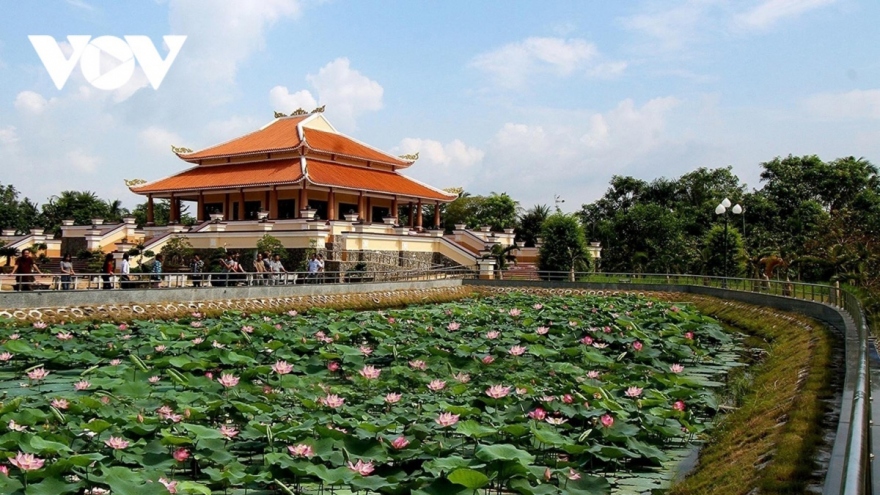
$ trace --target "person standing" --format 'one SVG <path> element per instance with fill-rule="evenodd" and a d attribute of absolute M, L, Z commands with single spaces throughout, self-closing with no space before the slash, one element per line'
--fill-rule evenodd
<path fill-rule="evenodd" d="M 316 283 L 318 275 L 319 269 L 321 268 L 321 264 L 318 260 L 316 254 L 312 254 L 311 258 L 308 262 L 307 269 L 308 270 L 307 279 L 308 283 Z"/>
<path fill-rule="evenodd" d="M 114 257 L 112 253 L 107 253 L 105 257 L 102 267 L 102 273 L 101 277 L 103 280 L 103 290 L 109 290 L 113 288 L 112 282 L 112 278 L 114 271 Z"/>
<path fill-rule="evenodd" d="M 17 274 L 16 281 L 17 290 L 22 291 L 30 291 L 34 290 L 35 279 L 32 272 L 42 273 L 36 265 L 32 253 L 31 249 L 24 249 L 21 253 L 20 257 L 16 259 L 16 265 L 12 273 Z"/>
<path fill-rule="evenodd" d="M 317 276 L 319 283 L 324 283 L 325 271 L 325 262 L 322 254 L 317 254 L 318 268 L 318 274 Z"/>
<path fill-rule="evenodd" d="M 161 287 L 162 273 L 162 263 L 164 259 L 163 254 L 157 254 L 154 259 L 151 271 L 151 275 L 152 287 L 157 288 Z"/>
<path fill-rule="evenodd" d="M 75 274 L 72 262 L 72 258 L 70 254 L 65 254 L 60 263 L 61 279 L 61 290 L 70 290 L 72 278 Z"/>
<path fill-rule="evenodd" d="M 254 279 L 254 285 L 263 285 L 264 283 L 266 271 L 265 265 L 262 253 L 257 253 L 256 258 L 253 263 L 255 272 Z"/>
<path fill-rule="evenodd" d="M 283 266 L 280 255 L 276 254 L 273 261 L 270 262 L 271 269 L 273 282 L 274 285 L 279 285 L 281 282 L 281 273 L 288 273 L 286 269 Z"/>
<path fill-rule="evenodd" d="M 130 257 L 128 253 L 124 253 L 122 259 L 121 271 L 120 282 L 120 287 L 123 289 L 127 289 L 131 288 L 130 275 Z"/>
<path fill-rule="evenodd" d="M 190 264 L 190 270 L 192 273 L 192 281 L 194 287 L 201 287 L 202 281 L 202 273 L 204 269 L 204 262 L 200 258 L 199 254 L 194 254 L 193 258 Z"/>

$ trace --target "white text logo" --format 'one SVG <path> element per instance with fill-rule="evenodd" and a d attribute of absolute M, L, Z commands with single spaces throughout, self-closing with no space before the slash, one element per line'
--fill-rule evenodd
<path fill-rule="evenodd" d="M 101 36 L 92 40 L 90 35 L 72 35 L 66 37 L 73 52 L 69 58 L 65 56 L 59 44 L 51 35 L 30 35 L 30 40 L 57 88 L 61 91 L 78 61 L 84 78 L 96 88 L 104 90 L 115 90 L 126 84 L 134 74 L 135 60 L 139 63 L 152 87 L 158 89 L 187 38 L 186 36 L 162 36 L 170 50 L 164 61 L 148 36 L 124 36 L 125 40 L 112 36 Z"/>

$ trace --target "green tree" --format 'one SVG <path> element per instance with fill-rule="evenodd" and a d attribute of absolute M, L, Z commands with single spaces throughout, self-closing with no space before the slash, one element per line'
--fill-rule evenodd
<path fill-rule="evenodd" d="M 471 196 L 468 192 L 460 191 L 459 197 L 445 206 L 442 218 L 446 231 L 451 232 L 456 224 L 464 224 L 471 228 L 475 228 L 479 226 L 478 214 L 481 209 L 485 198 L 478 196 Z"/>
<path fill-rule="evenodd" d="M 164 264 L 170 268 L 184 266 L 187 260 L 192 257 L 194 250 L 189 240 L 186 236 L 175 236 L 168 240 L 162 248 L 160 252 L 165 259 Z"/>
<path fill-rule="evenodd" d="M 724 225 L 714 225 L 707 233 L 704 240 L 703 257 L 705 261 L 704 273 L 708 275 L 738 277 L 745 273 L 746 265 L 741 236 L 738 230 L 728 227 L 726 235 Z"/>
<path fill-rule="evenodd" d="M 86 225 L 91 224 L 91 218 L 101 218 L 108 222 L 118 222 L 121 217 L 112 217 L 109 203 L 101 199 L 94 193 L 90 191 L 64 191 L 56 196 L 52 196 L 46 204 L 42 205 L 42 213 L 45 229 L 60 235 L 62 220 L 73 219 L 77 225 Z"/>
<path fill-rule="evenodd" d="M 572 278 L 574 271 L 583 271 L 588 269 L 589 258 L 583 230 L 576 216 L 557 213 L 548 217 L 543 223 L 542 230 L 543 243 L 539 250 L 539 258 L 538 267 L 544 278 L 559 278 L 559 274 L 549 272 L 569 272 Z"/>
<path fill-rule="evenodd" d="M 288 252 L 279 239 L 266 233 L 257 243 L 256 247 L 258 252 L 261 253 L 269 252 L 271 256 L 278 255 L 280 256 L 282 261 L 287 261 L 288 257 Z"/>
<path fill-rule="evenodd" d="M 550 214 L 550 208 L 546 205 L 535 205 L 519 217 L 519 224 L 517 228 L 517 239 L 523 241 L 527 247 L 535 247 L 537 238 L 540 234 L 543 223 Z"/>
<path fill-rule="evenodd" d="M 518 214 L 520 210 L 519 203 L 514 200 L 506 193 L 497 194 L 499 193 L 492 192 L 489 196 L 484 198 L 480 205 L 476 215 L 477 226 L 487 225 L 491 226 L 493 231 L 499 231 L 505 229 L 516 227 Z"/>

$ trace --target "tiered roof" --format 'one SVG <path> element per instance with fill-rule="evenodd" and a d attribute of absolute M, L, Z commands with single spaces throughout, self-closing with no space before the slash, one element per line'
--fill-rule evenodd
<path fill-rule="evenodd" d="M 295 184 L 305 181 L 313 185 L 447 201 L 453 200 L 456 196 L 434 188 L 400 174 L 396 170 L 408 167 L 415 161 L 415 157 L 398 157 L 379 150 L 338 132 L 319 112 L 311 114 L 277 118 L 259 130 L 217 145 L 194 152 L 183 148 L 172 148 L 180 158 L 197 166 L 173 176 L 130 188 L 136 194 L 181 193 L 208 190 Z"/>

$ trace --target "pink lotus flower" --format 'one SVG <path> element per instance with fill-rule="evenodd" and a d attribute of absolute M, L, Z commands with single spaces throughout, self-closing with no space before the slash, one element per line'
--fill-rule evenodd
<path fill-rule="evenodd" d="M 288 316 L 293 317 L 297 316 L 297 314 L 298 314 L 296 310 L 292 310 L 287 312 Z"/>
<path fill-rule="evenodd" d="M 515 389 L 517 395 L 524 395 L 528 393 L 528 389 L 520 387 L 517 387 L 516 390 Z"/>
<path fill-rule="evenodd" d="M 498 331 L 493 331 L 495 330 L 487 332 L 486 337 L 491 340 L 498 338 L 500 336 L 500 332 Z"/>
<path fill-rule="evenodd" d="M 177 494 L 177 486 L 178 482 L 169 480 L 165 478 L 159 478 L 159 482 L 167 489 L 170 494 Z"/>
<path fill-rule="evenodd" d="M 541 401 L 544 402 L 549 403 L 553 402 L 556 398 L 555 396 L 551 395 L 545 395 L 540 398 Z"/>
<path fill-rule="evenodd" d="M 201 321 L 192 321 L 190 324 L 191 327 L 196 328 L 201 328 L 203 325 Z"/>
<path fill-rule="evenodd" d="M 436 392 L 441 390 L 445 388 L 446 384 L 446 382 L 442 380 L 435 379 L 430 382 L 427 386 L 429 389 Z"/>
<path fill-rule="evenodd" d="M 119 359 L 112 359 L 109 364 L 112 366 L 117 366 L 121 365 L 122 361 Z"/>
<path fill-rule="evenodd" d="M 81 381 L 75 383 L 73 388 L 77 391 L 83 391 L 87 389 L 91 386 L 91 383 L 85 380 L 81 380 Z"/>
<path fill-rule="evenodd" d="M 543 420 L 547 417 L 546 411 L 539 407 L 533 410 L 528 413 L 528 417 L 534 420 L 539 421 Z"/>
<path fill-rule="evenodd" d="M 392 317 L 389 317 L 387 320 L 389 324 L 394 324 L 396 320 Z"/>
<path fill-rule="evenodd" d="M 60 340 L 65 341 L 71 340 L 74 338 L 73 334 L 66 332 L 63 332 L 63 331 L 56 334 L 56 338 Z"/>
<path fill-rule="evenodd" d="M 642 393 L 643 389 L 638 387 L 633 386 L 626 388 L 625 395 L 628 397 L 632 398 L 639 397 Z"/>
<path fill-rule="evenodd" d="M 516 345 L 512 347 L 511 347 L 508 352 L 509 354 L 515 356 L 519 356 L 526 352 L 526 347 Z"/>
<path fill-rule="evenodd" d="M 391 441 L 391 446 L 395 449 L 399 450 L 404 448 L 408 446 L 410 442 L 405 438 L 405 437 L 401 436 Z"/>
<path fill-rule="evenodd" d="M 521 315 L 521 310 L 516 308 L 513 308 L 509 310 L 509 315 L 513 317 L 517 317 Z"/>
<path fill-rule="evenodd" d="M 371 347 L 364 345 L 362 345 L 358 347 L 360 351 L 364 356 L 368 356 L 373 353 L 373 349 Z"/>
<path fill-rule="evenodd" d="M 421 370 L 425 370 L 426 368 L 426 363 L 422 360 L 412 360 L 408 363 L 411 368 Z"/>
<path fill-rule="evenodd" d="M 159 382 L 160 381 L 160 377 L 158 376 L 152 376 L 148 379 L 149 383 L 154 384 Z"/>
<path fill-rule="evenodd" d="M 612 427 L 614 423 L 614 419 L 611 415 L 607 414 L 604 414 L 600 419 L 602 425 L 607 428 L 611 428 Z"/>
<path fill-rule="evenodd" d="M 344 403 L 344 399 L 335 394 L 330 394 L 323 398 L 322 399 L 325 406 L 332 408 L 337 408 L 341 407 Z"/>
<path fill-rule="evenodd" d="M 159 345 L 154 348 L 156 352 L 161 353 L 165 352 L 167 349 L 168 348 L 164 345 Z"/>
<path fill-rule="evenodd" d="M 681 310 L 678 307 L 673 305 L 673 306 L 670 307 L 670 311 L 674 312 L 675 313 L 679 312 Z"/>
<path fill-rule="evenodd" d="M 0 473 L 8 477 L 9 475 L 9 470 L 8 466 L 4 465 L 0 465 Z"/>
<path fill-rule="evenodd" d="M 47 328 L 47 324 L 46 323 L 41 321 L 38 321 L 33 323 L 33 327 L 36 329 L 43 329 Z"/>
<path fill-rule="evenodd" d="M 53 407 L 60 410 L 64 410 L 68 409 L 69 405 L 69 402 L 65 399 L 61 398 L 57 398 L 52 400 L 51 405 Z"/>
<path fill-rule="evenodd" d="M 190 453 L 187 449 L 183 448 L 177 448 L 173 453 L 173 458 L 178 462 L 184 462 L 190 457 Z"/>
<path fill-rule="evenodd" d="M 191 342 L 195 345 L 198 345 L 204 342 L 204 338 L 200 337 L 196 337 L 198 338 L 194 338 Z"/>
<path fill-rule="evenodd" d="M 45 370 L 42 366 L 27 373 L 28 379 L 36 381 L 40 381 L 46 378 L 50 372 Z"/>
<path fill-rule="evenodd" d="M 107 446 L 113 449 L 117 450 L 121 450 L 127 448 L 130 444 L 130 442 L 121 437 L 116 437 L 112 436 L 104 442 Z"/>
<path fill-rule="evenodd" d="M 567 476 L 569 480 L 575 481 L 580 479 L 582 477 L 581 476 L 578 472 L 571 468 L 569 468 L 569 472 Z"/>
<path fill-rule="evenodd" d="M 481 360 L 483 364 L 488 365 L 494 362 L 495 358 L 493 356 L 489 355 L 483 357 L 482 360 Z"/>
<path fill-rule="evenodd" d="M 211 372 L 205 372 L 205 378 L 207 378 L 209 380 L 213 380 L 213 373 Z"/>
<path fill-rule="evenodd" d="M 534 310 L 541 310 L 543 307 L 543 305 L 539 303 L 537 303 L 532 306 Z"/>
<path fill-rule="evenodd" d="M 45 460 L 36 457 L 32 454 L 26 454 L 20 451 L 14 458 L 10 458 L 10 464 L 11 464 L 23 471 L 34 471 L 43 467 Z"/>
<path fill-rule="evenodd" d="M 563 402 L 567 404 L 572 404 L 574 401 L 573 396 L 570 394 L 564 394 L 561 399 L 562 401 Z"/>
<path fill-rule="evenodd" d="M 339 362 L 333 361 L 329 361 L 327 365 L 327 369 L 332 372 L 335 372 L 339 370 L 340 366 Z"/>
<path fill-rule="evenodd" d="M 312 446 L 300 443 L 294 446 L 288 446 L 288 450 L 290 454 L 294 457 L 304 457 L 309 458 L 315 455 L 314 451 Z"/>
<path fill-rule="evenodd" d="M 202 316 L 203 315 L 199 312 L 192 312 L 191 315 L 194 318 L 201 318 Z"/>
<path fill-rule="evenodd" d="M 244 333 L 251 334 L 254 332 L 254 328 L 253 327 L 248 325 L 249 326 L 242 326 L 241 331 Z"/>
<path fill-rule="evenodd" d="M 632 346 L 635 351 L 641 351 L 643 347 L 643 345 L 640 341 L 637 341 L 633 342 Z"/>
<path fill-rule="evenodd" d="M 578 322 L 576 321 L 569 321 L 569 326 L 573 328 L 578 326 Z"/>
<path fill-rule="evenodd" d="M 448 332 L 449 331 L 456 331 L 460 329 L 460 323 L 456 322 L 452 322 L 447 325 Z"/>
<path fill-rule="evenodd" d="M 118 325 L 118 330 L 123 331 L 129 330 L 128 329 L 128 325 L 124 323 Z"/>
<path fill-rule="evenodd" d="M 367 365 L 358 372 L 364 379 L 371 380 L 378 379 L 380 375 L 381 370 L 371 365 Z"/>
<path fill-rule="evenodd" d="M 603 327 L 603 332 L 607 334 L 609 334 L 613 331 L 612 330 L 610 326 L 607 326 Z"/>
<path fill-rule="evenodd" d="M 459 419 L 459 415 L 451 414 L 453 413 L 444 412 L 439 415 L 435 420 L 436 423 L 442 427 L 448 427 L 453 425 L 457 423 Z"/>
<path fill-rule="evenodd" d="M 559 417 L 546 417 L 546 422 L 553 425 L 560 425 L 567 422 L 567 420 L 563 418 Z"/>
<path fill-rule="evenodd" d="M 226 388 L 230 388 L 236 386 L 239 382 L 240 379 L 232 374 L 223 373 L 218 381 L 219 384 Z"/>
<path fill-rule="evenodd" d="M 607 343 L 599 342 L 595 342 L 591 345 L 595 348 L 599 349 L 603 349 L 607 347 L 608 345 Z"/>
<path fill-rule="evenodd" d="M 389 393 L 385 395 L 384 401 L 389 404 L 393 404 L 399 402 L 401 399 L 401 394 L 397 393 Z"/>
<path fill-rule="evenodd" d="M 272 369 L 276 374 L 283 375 L 291 373 L 293 370 L 293 366 L 290 364 L 283 360 L 278 360 L 272 367 Z"/>
<path fill-rule="evenodd" d="M 466 373 L 460 372 L 458 373 L 453 375 L 453 378 L 457 381 L 461 383 L 468 383 L 470 380 L 470 375 Z"/>
<path fill-rule="evenodd" d="M 486 395 L 490 397 L 495 399 L 499 399 L 504 397 L 508 395 L 512 387 L 505 387 L 501 385 L 492 385 L 485 391 Z"/>
<path fill-rule="evenodd" d="M 681 373 L 684 369 L 683 365 L 678 364 L 675 364 L 671 365 L 670 370 L 673 373 Z"/>
<path fill-rule="evenodd" d="M 168 405 L 164 405 L 157 409 L 157 412 L 161 418 L 165 418 L 173 413 L 173 410 Z"/>
<path fill-rule="evenodd" d="M 218 340 L 213 340 L 212 343 L 212 347 L 216 348 L 221 349 L 225 348 L 225 345 L 217 341 Z"/>
<path fill-rule="evenodd" d="M 8 352 L 3 352 L 0 356 L 0 361 L 5 362 L 7 362 L 13 359 L 14 355 Z"/>
<path fill-rule="evenodd" d="M 595 379 L 599 378 L 600 375 L 598 371 L 594 370 L 592 370 L 587 373 L 587 377 L 590 379 Z"/>
<path fill-rule="evenodd" d="M 580 341 L 582 344 L 587 345 L 592 345 L 593 341 L 593 339 L 591 336 L 587 335 L 588 336 L 584 336 Z"/>
<path fill-rule="evenodd" d="M 349 469 L 363 476 L 367 476 L 371 474 L 375 469 L 372 462 L 365 463 L 361 460 L 358 460 L 357 463 L 353 464 L 349 461 L 348 464 Z"/>
<path fill-rule="evenodd" d="M 20 335 L 18 333 L 14 333 L 9 336 L 9 340 L 16 340 L 20 339 Z"/>
<path fill-rule="evenodd" d="M 27 430 L 27 426 L 17 424 L 14 420 L 10 420 L 7 426 L 8 429 L 12 431 L 19 431 L 17 432 L 25 431 Z"/>
<path fill-rule="evenodd" d="M 225 425 L 220 426 L 220 434 L 227 439 L 231 439 L 235 437 L 240 432 L 236 428 Z"/>
<path fill-rule="evenodd" d="M 693 340 L 694 338 L 694 333 L 689 331 L 684 334 L 684 338 L 688 339 L 689 340 Z"/>
<path fill-rule="evenodd" d="M 549 332 L 549 328 L 547 327 L 541 326 L 536 329 L 536 333 L 539 335 L 545 335 Z"/>
<path fill-rule="evenodd" d="M 678 400 L 673 405 L 673 409 L 679 411 L 684 411 L 686 407 L 684 401 Z"/>

